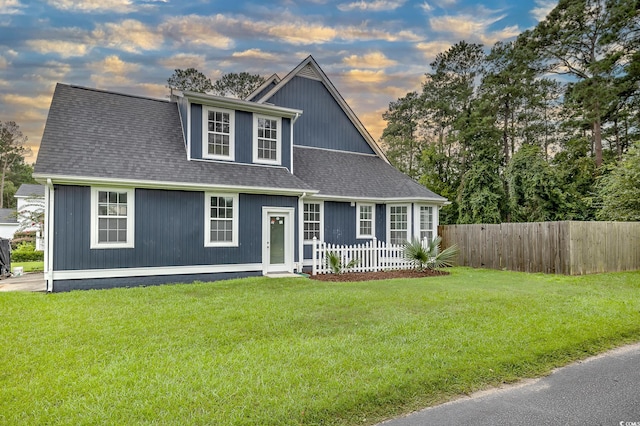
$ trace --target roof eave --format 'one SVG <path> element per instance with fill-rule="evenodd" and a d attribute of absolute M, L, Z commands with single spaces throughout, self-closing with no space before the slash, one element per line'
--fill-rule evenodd
<path fill-rule="evenodd" d="M 190 102 L 196 102 L 208 105 L 231 109 L 235 109 L 250 112 L 255 112 L 264 114 L 275 115 L 287 118 L 293 118 L 302 114 L 302 110 L 271 105 L 253 102 L 244 100 L 194 92 L 185 91 L 181 94 Z"/>
<path fill-rule="evenodd" d="M 292 195 L 300 195 L 305 194 L 309 195 L 316 194 L 317 190 L 301 188 L 284 188 L 232 185 L 163 181 L 110 178 L 93 177 L 89 176 L 75 176 L 55 174 L 39 173 L 34 173 L 33 176 L 38 182 L 45 182 L 49 179 L 55 184 L 82 185 L 111 186 L 130 187 L 150 189 L 160 189 L 194 191 L 211 191 L 234 192 L 265 194 Z"/>

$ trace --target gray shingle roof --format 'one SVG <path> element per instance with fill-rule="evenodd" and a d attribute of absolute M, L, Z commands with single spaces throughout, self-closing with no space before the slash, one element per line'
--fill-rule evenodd
<path fill-rule="evenodd" d="M 318 195 L 377 199 L 400 198 L 429 199 L 444 202 L 445 198 L 438 195 L 413 180 L 377 156 L 294 146 L 294 174 L 320 191 Z"/>
<path fill-rule="evenodd" d="M 244 187 L 308 190 L 313 188 L 282 168 L 274 167 L 261 167 L 232 163 L 193 161 L 187 161 L 179 116 L 176 104 L 167 100 L 158 100 L 67 85 L 58 84 L 53 97 L 34 172 L 42 176 L 58 175 L 80 177 L 168 182 L 184 184 L 225 185 Z"/>
<path fill-rule="evenodd" d="M 43 185 L 35 184 L 22 184 L 16 192 L 15 195 L 17 197 L 44 197 L 45 188 Z"/>
<path fill-rule="evenodd" d="M 13 209 L 2 208 L 1 210 L 0 208 L 0 223 L 6 223 L 17 224 L 17 218 L 16 211 L 17 210 Z"/>

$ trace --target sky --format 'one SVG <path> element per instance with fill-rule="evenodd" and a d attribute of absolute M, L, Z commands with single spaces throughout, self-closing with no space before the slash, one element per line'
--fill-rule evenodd
<path fill-rule="evenodd" d="M 557 4 L 557 0 L 273 0 L 267 1 L 212 0 L 0 0 L 0 122 L 15 121 L 26 136 L 31 153 L 25 160 L 31 164 L 35 161 L 56 82 L 165 99 L 169 92 L 165 83 L 176 68 L 194 67 L 213 80 L 229 72 L 247 72 L 267 77 L 276 72 L 282 78 L 306 57 L 312 55 L 375 139 L 379 140 L 385 125 L 382 115 L 391 102 L 420 87 L 436 55 L 461 40 L 483 44 L 488 50 L 495 42 L 512 40 L 520 33 L 535 26 Z"/>

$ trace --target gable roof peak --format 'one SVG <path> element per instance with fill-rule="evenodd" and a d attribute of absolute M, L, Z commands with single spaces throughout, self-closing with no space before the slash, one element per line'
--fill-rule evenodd
<path fill-rule="evenodd" d="M 332 96 L 339 105 L 358 131 L 367 142 L 375 153 L 384 161 L 390 164 L 389 160 L 368 131 L 324 72 L 320 67 L 312 55 L 309 55 L 297 66 L 282 79 L 270 90 L 259 99 L 256 100 L 257 103 L 265 103 L 283 87 L 295 77 L 310 78 L 322 82 Z"/>

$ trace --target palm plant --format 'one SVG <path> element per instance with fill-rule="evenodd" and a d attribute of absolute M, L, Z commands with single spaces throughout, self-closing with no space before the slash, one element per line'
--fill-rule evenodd
<path fill-rule="evenodd" d="M 356 266 L 360 259 L 355 258 L 344 265 L 341 257 L 338 253 L 334 252 L 328 252 L 326 257 L 327 265 L 331 271 L 335 274 L 341 274 Z"/>
<path fill-rule="evenodd" d="M 405 242 L 405 259 L 413 263 L 418 270 L 430 269 L 431 270 L 440 268 L 453 266 L 455 260 L 459 252 L 457 245 L 451 246 L 441 251 L 440 250 L 441 237 L 437 237 L 425 244 L 420 239 L 416 238 L 410 241 Z"/>

